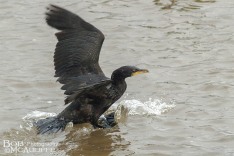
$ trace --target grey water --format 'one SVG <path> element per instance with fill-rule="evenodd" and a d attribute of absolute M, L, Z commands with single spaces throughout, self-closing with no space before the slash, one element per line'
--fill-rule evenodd
<path fill-rule="evenodd" d="M 53 148 L 46 155 L 93 156 L 125 155 L 150 156 L 234 156 L 234 38 L 234 1 L 226 0 L 137 0 L 100 0 L 96 1 L 86 0 L 72 0 L 66 1 L 52 0 L 46 1 L 40 0 L 2 1 L 0 7 L 0 107 L 0 134 L 1 138 L 0 151 L 1 155 L 45 155 L 45 151 L 32 152 L 21 151 L 9 153 L 4 146 L 4 140 L 14 143 L 21 140 L 27 148 L 26 142 L 32 143 L 30 147 L 35 147 L 35 142 L 57 144 L 46 148 Z M 99 129 L 95 130 L 88 124 L 71 126 L 64 132 L 49 136 L 37 136 L 34 129 L 29 126 L 29 122 L 25 120 L 28 116 L 40 116 L 43 112 L 52 113 L 58 113 L 65 108 L 63 101 L 65 97 L 54 77 L 53 57 L 56 41 L 54 34 L 56 31 L 46 25 L 44 18 L 45 9 L 48 4 L 55 4 L 72 11 L 97 27 L 105 34 L 105 38 L 100 57 L 100 64 L 105 74 L 109 77 L 113 70 L 123 65 L 133 65 L 148 69 L 151 73 L 127 79 L 128 87 L 126 93 L 115 105 L 112 109 L 119 112 L 119 124 L 115 128 L 106 130 Z"/>

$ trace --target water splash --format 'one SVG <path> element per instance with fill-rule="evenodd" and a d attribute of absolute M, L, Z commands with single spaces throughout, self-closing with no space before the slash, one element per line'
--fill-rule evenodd
<path fill-rule="evenodd" d="M 43 112 L 39 111 L 35 110 L 37 111 L 34 111 L 28 114 L 24 117 L 22 118 L 24 121 L 28 120 L 32 120 L 43 119 L 44 118 L 56 116 L 56 113 Z"/>
<path fill-rule="evenodd" d="M 127 113 L 127 115 L 160 115 L 168 111 L 176 106 L 174 102 L 172 102 L 169 104 L 158 99 L 152 99 L 151 97 L 148 101 L 142 102 L 138 100 L 135 99 L 131 100 L 125 100 L 121 102 L 117 108 L 117 114 L 121 114 L 122 115 Z"/>
<path fill-rule="evenodd" d="M 112 107 L 110 111 L 115 111 L 115 117 L 117 121 L 120 121 L 125 119 L 129 116 L 138 115 L 151 116 L 160 115 L 172 109 L 176 106 L 174 102 L 173 101 L 168 104 L 168 103 L 161 101 L 163 100 L 149 98 L 149 100 L 144 102 L 134 99 L 130 100 L 126 100 L 122 101 L 118 104 L 116 104 Z M 43 119 L 49 117 L 56 116 L 56 113 L 44 112 L 38 111 L 34 111 L 30 113 L 28 113 L 25 117 L 21 118 L 23 119 L 23 124 L 19 126 L 22 128 L 25 128 L 30 131 L 33 126 L 33 122 L 38 121 L 36 120 Z M 73 127 L 73 124 L 71 123 L 66 127 Z"/>
<path fill-rule="evenodd" d="M 43 119 L 49 117 L 56 116 L 56 113 L 43 112 L 39 111 L 36 110 L 36 111 L 31 112 L 27 114 L 27 115 L 22 118 L 23 122 L 20 126 L 21 129 L 25 129 L 29 131 L 31 130 L 33 126 L 33 122 L 40 120 L 38 119 Z"/>

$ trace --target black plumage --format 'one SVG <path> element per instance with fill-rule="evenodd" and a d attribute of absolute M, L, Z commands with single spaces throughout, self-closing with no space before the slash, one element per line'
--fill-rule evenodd
<path fill-rule="evenodd" d="M 56 132 L 60 130 L 63 130 L 68 122 L 81 123 L 89 122 L 95 127 L 105 128 L 113 126 L 113 113 L 105 119 L 104 125 L 98 124 L 98 120 L 103 113 L 116 101 L 123 95 L 127 87 L 125 80 L 125 78 L 138 74 L 148 72 L 148 70 L 142 69 L 132 66 L 124 66 L 117 69 L 112 73 L 111 79 L 106 77 L 98 64 L 100 51 L 104 40 L 104 36 L 102 32 L 90 24 L 85 21 L 77 15 L 60 7 L 54 5 L 50 5 L 46 14 L 46 21 L 48 25 L 61 31 L 55 34 L 58 40 L 54 55 L 55 77 L 58 77 L 58 81 L 63 85 L 61 88 L 67 96 L 64 103 L 70 105 L 56 117 L 40 120 L 35 123 L 39 133 L 49 133 Z"/>

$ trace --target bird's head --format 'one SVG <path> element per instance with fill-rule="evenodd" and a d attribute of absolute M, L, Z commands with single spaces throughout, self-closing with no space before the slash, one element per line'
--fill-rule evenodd
<path fill-rule="evenodd" d="M 140 69 L 134 66 L 123 66 L 115 70 L 112 74 L 111 79 L 114 80 L 123 80 L 128 77 L 134 76 L 140 74 L 146 73 L 150 72 L 146 69 Z"/>

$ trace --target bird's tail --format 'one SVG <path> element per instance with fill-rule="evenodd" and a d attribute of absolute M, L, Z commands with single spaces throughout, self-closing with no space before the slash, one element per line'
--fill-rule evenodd
<path fill-rule="evenodd" d="M 65 120 L 61 118 L 59 118 L 56 116 L 54 117 L 49 117 L 45 119 L 38 120 L 37 122 L 34 122 L 34 126 L 37 128 L 38 132 L 38 134 L 48 134 L 55 133 L 61 130 L 62 131 L 64 130 L 68 122 L 68 121 Z"/>

